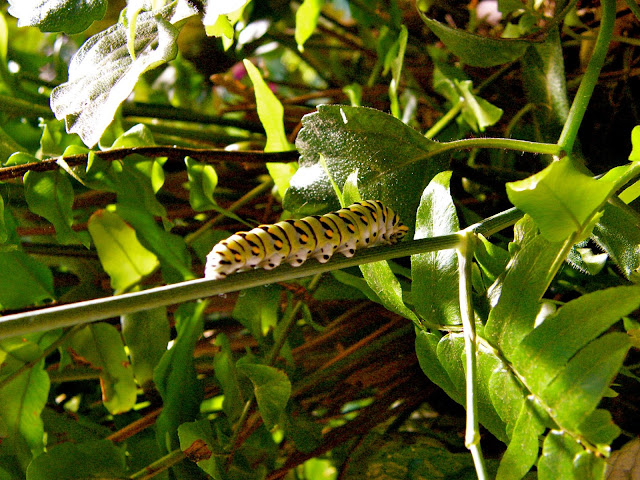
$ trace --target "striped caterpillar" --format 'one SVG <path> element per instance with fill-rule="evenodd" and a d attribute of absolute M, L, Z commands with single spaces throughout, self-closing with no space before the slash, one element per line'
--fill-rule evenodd
<path fill-rule="evenodd" d="M 296 267 L 305 262 L 307 258 L 315 258 L 321 263 L 327 262 L 334 253 L 340 253 L 347 257 L 353 257 L 357 248 L 396 243 L 404 237 L 408 229 L 394 212 L 377 200 L 369 200 L 356 203 L 340 210 L 320 216 L 310 216 L 297 220 L 285 220 L 272 225 L 261 225 L 247 232 L 239 232 L 216 244 L 208 255 L 205 270 L 205 278 L 222 279 L 231 273 L 259 268 L 270 270 L 284 262 Z"/>

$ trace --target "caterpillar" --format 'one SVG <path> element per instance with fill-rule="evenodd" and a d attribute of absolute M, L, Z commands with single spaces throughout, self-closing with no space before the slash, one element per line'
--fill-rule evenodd
<path fill-rule="evenodd" d="M 214 279 L 222 279 L 231 273 L 259 268 L 270 270 L 284 262 L 296 267 L 302 264 L 309 258 L 315 258 L 321 263 L 325 263 L 336 253 L 340 253 L 347 257 L 353 257 L 357 248 L 396 243 L 406 235 L 408 227 L 402 224 L 397 214 L 377 200 L 366 200 L 321 216 L 310 216 L 297 220 L 286 220 L 270 225 L 261 225 L 247 232 L 239 232 L 216 244 L 208 255 L 205 270 L 205 278 Z"/>

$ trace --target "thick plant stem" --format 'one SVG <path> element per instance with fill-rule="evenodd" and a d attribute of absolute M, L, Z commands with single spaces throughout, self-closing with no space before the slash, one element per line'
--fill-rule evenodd
<path fill-rule="evenodd" d="M 475 328 L 474 313 L 472 302 L 472 288 L 471 283 L 474 235 L 471 231 L 467 230 L 460 234 L 461 242 L 457 249 L 459 269 L 459 287 L 460 309 L 464 332 L 464 336 L 466 363 L 466 402 L 465 406 L 467 417 L 466 422 L 465 445 L 470 451 L 472 455 L 478 479 L 483 480 L 488 478 L 480 445 L 480 438 L 477 405 L 476 387 L 477 379 L 477 340 Z"/>
<path fill-rule="evenodd" d="M 613 30 L 616 13 L 616 4 L 615 0 L 604 0 L 601 2 L 602 10 L 602 16 L 600 24 L 600 28 L 593 53 L 574 99 L 562 132 L 558 141 L 558 145 L 564 152 L 571 153 L 581 124 L 588 105 L 596 85 L 607 54 Z"/>

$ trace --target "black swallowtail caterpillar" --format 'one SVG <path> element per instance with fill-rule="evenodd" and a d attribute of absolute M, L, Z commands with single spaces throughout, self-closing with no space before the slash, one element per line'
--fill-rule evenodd
<path fill-rule="evenodd" d="M 205 270 L 205 278 L 221 279 L 232 273 L 257 268 L 272 269 L 284 262 L 295 267 L 301 265 L 309 257 L 315 258 L 321 263 L 327 262 L 336 252 L 352 258 L 357 248 L 396 243 L 404 237 L 408 229 L 394 212 L 377 200 L 369 200 L 357 203 L 337 211 L 320 216 L 310 216 L 297 220 L 285 220 L 272 225 L 261 225 L 247 232 L 239 232 L 216 244 L 208 255 Z"/>

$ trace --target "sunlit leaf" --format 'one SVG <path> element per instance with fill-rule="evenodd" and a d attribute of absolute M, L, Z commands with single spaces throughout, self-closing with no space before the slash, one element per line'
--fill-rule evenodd
<path fill-rule="evenodd" d="M 176 42 L 179 30 L 175 25 L 197 12 L 187 1 L 178 0 L 157 11 L 139 14 L 136 24 L 135 47 L 136 56 L 135 61 L 129 54 L 127 46 L 127 27 L 120 23 L 109 28 L 95 35 L 85 42 L 75 55 L 69 67 L 69 80 L 53 90 L 51 94 L 51 107 L 58 119 L 65 119 L 68 131 L 78 134 L 87 146 L 93 147 L 112 121 L 119 106 L 130 95 L 141 74 L 173 59 L 177 53 L 177 46 Z"/>
<path fill-rule="evenodd" d="M 156 256 L 141 245 L 137 238 L 135 230 L 123 221 L 118 215 L 107 210 L 98 210 L 89 218 L 88 229 L 94 243 L 104 270 L 111 276 L 111 286 L 118 291 L 126 289 L 132 286 L 154 270 L 158 264 L 158 260 Z"/>
<path fill-rule="evenodd" d="M 225 470 L 221 448 L 217 444 L 218 442 L 211 426 L 211 422 L 207 419 L 202 419 L 197 421 L 184 423 L 179 426 L 178 433 L 180 444 L 180 448 L 188 459 L 197 464 L 200 468 L 214 479 L 220 479 L 224 478 L 222 474 Z"/>
<path fill-rule="evenodd" d="M 412 279 L 412 294 L 417 313 L 431 325 L 445 325 L 460 324 L 458 281 L 458 263 L 456 251 L 451 249 L 414 255 L 411 256 Z M 451 172 L 442 172 L 435 176 L 423 193 L 417 213 L 414 240 L 454 233 L 460 229 L 455 206 L 449 191 Z"/>
<path fill-rule="evenodd" d="M 285 196 L 284 206 L 289 210 L 305 214 L 322 213 L 338 209 L 339 205 L 324 169 L 319 162 L 320 155 L 324 156 L 330 175 L 341 189 L 349 175 L 357 169 L 359 174 L 358 187 L 362 198 L 379 200 L 394 210 L 405 224 L 412 228 L 421 193 L 435 174 L 445 169 L 449 160 L 442 156 L 429 158 L 429 152 L 438 147 L 438 143 L 433 142 L 392 116 L 369 108 L 332 105 L 321 105 L 315 113 L 303 117 L 303 127 L 296 140 L 296 145 L 301 154 L 300 167 L 292 179 L 290 188 Z"/>
<path fill-rule="evenodd" d="M 295 39 L 299 49 L 302 53 L 304 43 L 311 37 L 316 27 L 317 23 L 324 0 L 304 0 L 296 12 L 296 18 Z"/>
<path fill-rule="evenodd" d="M 68 34 L 72 34 L 81 32 L 90 26 L 93 21 L 101 19 L 107 10 L 108 0 L 9 0 L 8 12 L 18 19 L 18 27 L 35 26 L 44 32 L 64 32 Z"/>
<path fill-rule="evenodd" d="M 589 233 L 588 226 L 596 219 L 595 215 L 616 187 L 615 171 L 611 171 L 608 175 L 598 180 L 581 172 L 569 157 L 556 161 L 540 172 L 524 180 L 507 183 L 507 193 L 511 202 L 517 207 L 530 215 L 536 222 L 545 238 L 551 241 L 562 241 L 574 233 Z M 565 188 L 570 184 L 572 188 Z"/>

